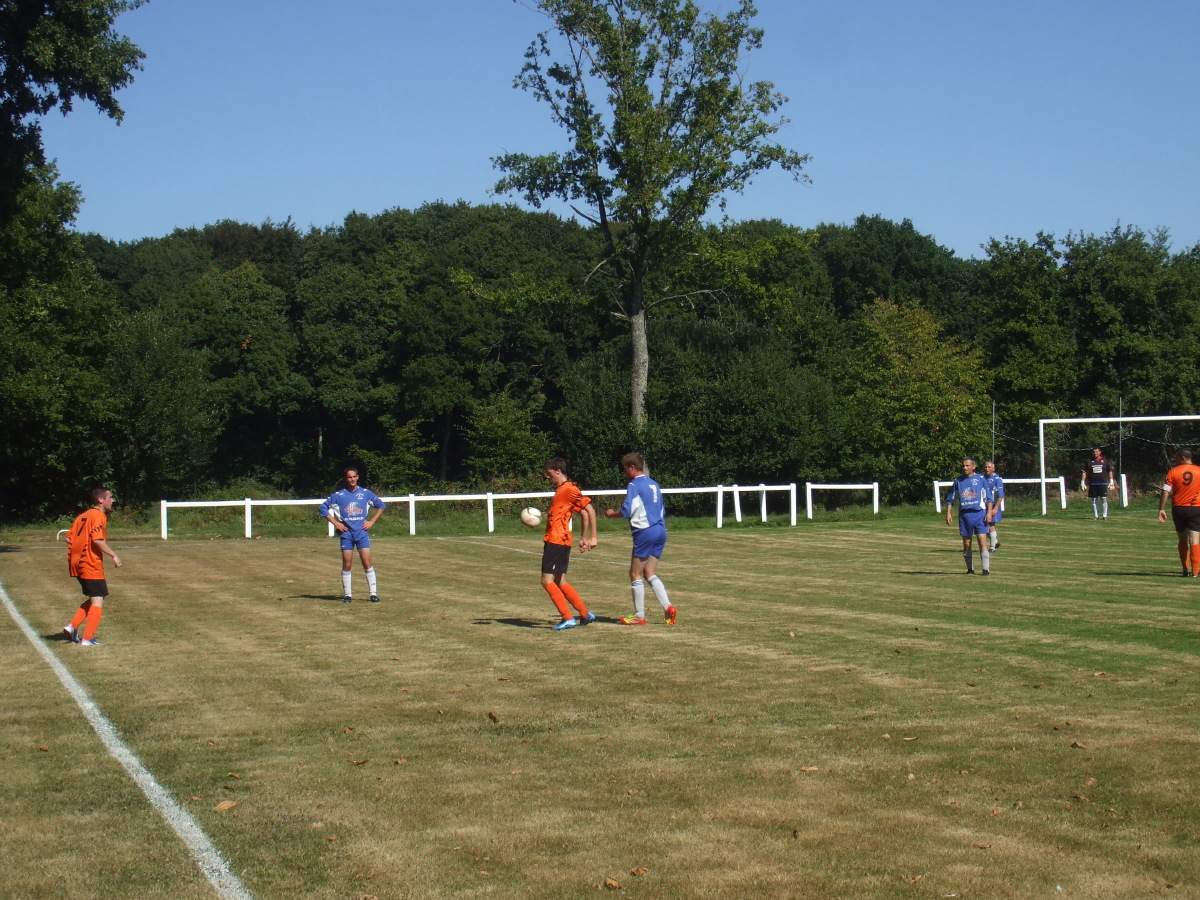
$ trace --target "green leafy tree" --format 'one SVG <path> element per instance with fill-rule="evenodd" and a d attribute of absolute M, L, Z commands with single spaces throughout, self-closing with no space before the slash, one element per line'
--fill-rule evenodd
<path fill-rule="evenodd" d="M 467 423 L 468 468 L 477 484 L 484 484 L 502 478 L 522 478 L 538 471 L 551 454 L 550 437 L 535 426 L 531 405 L 518 403 L 506 390 L 492 397 L 477 403 Z"/>
<path fill-rule="evenodd" d="M 920 306 L 879 299 L 863 308 L 857 320 L 858 342 L 844 375 L 848 399 L 847 433 L 840 468 L 843 477 L 880 482 L 880 492 L 892 502 L 913 501 L 926 497 L 931 483 L 954 472 L 962 455 L 978 453 L 988 439 L 990 423 L 989 383 L 979 348 L 943 334 L 935 317 Z"/>
<path fill-rule="evenodd" d="M 647 331 L 647 309 L 670 294 L 658 294 L 653 278 L 711 207 L 730 192 L 740 192 L 758 172 L 777 166 L 800 177 L 808 158 L 771 140 L 786 120 L 776 117 L 785 100 L 768 81 L 745 82 L 740 71 L 747 54 L 761 46 L 763 32 L 751 25 L 756 7 L 746 0 L 724 16 L 704 15 L 692 0 L 537 0 L 536 5 L 552 24 L 530 44 L 515 84 L 549 107 L 553 121 L 565 131 L 571 146 L 566 152 L 545 154 L 507 153 L 492 160 L 504 174 L 495 188 L 501 193 L 518 192 L 535 207 L 554 197 L 568 203 L 600 231 L 605 249 L 596 271 L 614 284 L 620 315 L 628 322 L 631 340 L 631 418 L 637 429 L 645 422 L 650 360 Z"/>
<path fill-rule="evenodd" d="M 79 99 L 93 102 L 100 111 L 119 122 L 124 114 L 114 94 L 130 82 L 145 55 L 128 39 L 112 30 L 117 16 L 141 5 L 144 0 L 0 0 L 0 228 L 4 227 L 17 210 L 17 195 L 45 162 L 38 118 L 57 108 L 67 115 Z"/>

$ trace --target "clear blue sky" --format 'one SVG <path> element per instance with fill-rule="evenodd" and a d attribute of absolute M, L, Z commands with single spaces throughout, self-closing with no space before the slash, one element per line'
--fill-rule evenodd
<path fill-rule="evenodd" d="M 1200 127 L 1198 120 L 1200 5 L 1190 0 L 1017 0 L 987 4 L 946 0 L 758 0 L 765 47 L 746 60 L 747 77 L 772 81 L 789 99 L 783 142 L 812 156 L 810 186 L 767 174 L 727 207 L 733 219 L 776 218 L 801 226 L 851 221 L 862 212 L 904 219 L 963 256 L 977 256 L 989 237 L 1107 231 L 1117 224 L 1169 229 L 1175 251 L 1200 243 Z M 147 54 L 144 69 L 119 97 L 127 116 L 119 127 L 86 104 L 65 118 L 54 112 L 44 122 L 47 153 L 85 193 L 77 227 L 124 241 L 227 218 L 248 222 L 291 219 L 302 228 L 338 224 L 350 210 L 370 213 L 437 200 L 493 202 L 491 157 L 505 151 L 543 152 L 564 146 L 543 107 L 511 86 L 527 43 L 546 22 L 527 3 L 498 0 L 153 0 L 116 22 Z M 728 10 L 730 0 L 701 0 L 707 9 Z"/>

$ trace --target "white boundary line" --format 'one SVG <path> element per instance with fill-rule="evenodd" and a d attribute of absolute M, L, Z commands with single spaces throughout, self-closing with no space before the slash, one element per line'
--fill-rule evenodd
<path fill-rule="evenodd" d="M 253 897 L 233 872 L 197 822 L 158 782 L 120 737 L 115 726 L 111 723 L 68 669 L 47 646 L 17 608 L 1 583 L 0 597 L 13 620 L 49 666 L 78 705 L 89 723 L 108 751 L 122 766 L 162 817 L 183 842 L 200 869 L 219 896 L 231 900 L 249 900 Z"/>

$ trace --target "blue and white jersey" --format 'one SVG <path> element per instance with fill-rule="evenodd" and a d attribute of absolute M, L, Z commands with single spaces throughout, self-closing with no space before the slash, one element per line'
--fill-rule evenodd
<path fill-rule="evenodd" d="M 1005 493 L 1003 481 L 999 474 L 993 474 L 989 476 L 985 474 L 984 479 L 987 483 L 990 490 L 993 502 L 997 502 L 1005 497 Z"/>
<path fill-rule="evenodd" d="M 975 473 L 969 476 L 963 475 L 956 477 L 950 490 L 946 496 L 946 503 L 948 507 L 958 498 L 960 514 L 986 510 L 994 499 L 991 489 L 985 476 Z"/>
<path fill-rule="evenodd" d="M 368 489 L 360 487 L 354 490 L 342 489 L 330 495 L 320 506 L 319 513 L 323 518 L 327 517 L 331 509 L 336 507 L 337 514 L 351 531 L 361 531 L 370 508 L 386 509 L 386 505 L 375 493 Z"/>
<path fill-rule="evenodd" d="M 664 526 L 665 510 L 661 489 L 658 483 L 646 474 L 640 474 L 629 482 L 625 498 L 619 511 L 620 515 L 628 519 L 633 532 L 660 525 Z"/>

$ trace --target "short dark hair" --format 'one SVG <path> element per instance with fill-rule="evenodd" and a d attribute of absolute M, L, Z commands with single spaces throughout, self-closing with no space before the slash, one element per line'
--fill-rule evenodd
<path fill-rule="evenodd" d="M 109 488 L 103 485 L 98 485 L 93 487 L 88 491 L 88 495 L 93 505 L 98 504 L 104 496 L 105 494 L 109 493 Z"/>
<path fill-rule="evenodd" d="M 1183 459 L 1189 462 L 1193 459 L 1193 455 L 1191 450 L 1186 448 L 1179 448 L 1176 453 Z"/>
<path fill-rule="evenodd" d="M 566 459 L 560 456 L 556 456 L 548 459 L 544 465 L 544 470 L 554 470 L 567 473 L 568 469 L 568 465 Z"/>
<path fill-rule="evenodd" d="M 622 469 L 631 466 L 640 471 L 645 471 L 645 460 L 643 454 L 635 451 L 623 455 L 620 462 Z"/>
<path fill-rule="evenodd" d="M 978 462 L 975 456 L 971 455 L 964 455 L 961 460 L 961 462 L 965 462 L 969 460 L 973 465 L 977 465 Z"/>

